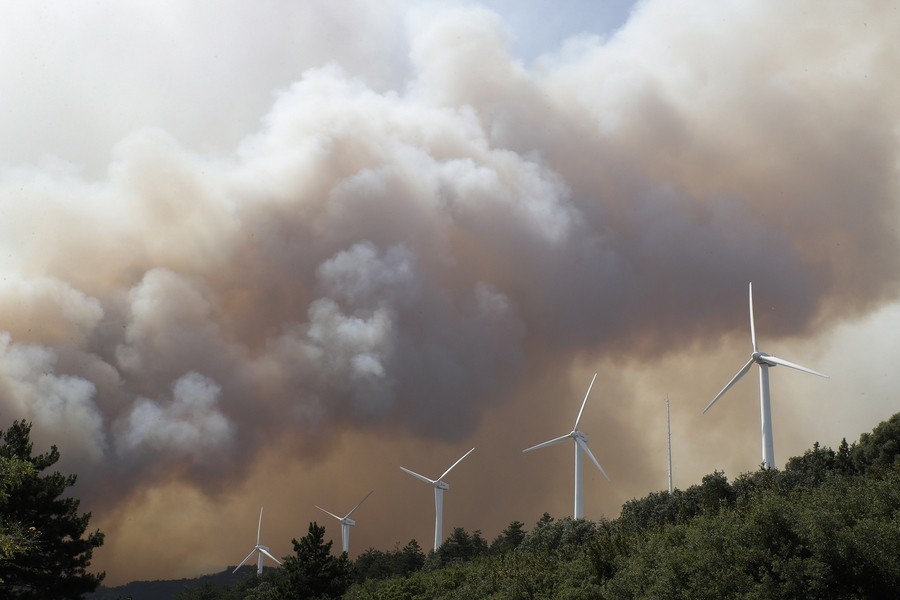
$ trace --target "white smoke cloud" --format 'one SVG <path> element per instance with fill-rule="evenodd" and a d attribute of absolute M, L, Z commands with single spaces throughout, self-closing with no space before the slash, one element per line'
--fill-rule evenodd
<path fill-rule="evenodd" d="M 34 344 L 12 343 L 9 333 L 1 333 L 0 338 L 0 388 L 7 403 L 5 408 L 18 418 L 22 417 L 33 421 L 38 441 L 65 445 L 70 455 L 69 462 L 98 463 L 105 455 L 107 440 L 104 419 L 94 401 L 95 387 L 93 383 L 80 377 L 54 373 L 59 355 L 54 349 Z"/>
<path fill-rule="evenodd" d="M 0 308 L 12 325 L 39 322 L 41 326 L 34 331 L 39 340 L 59 344 L 71 343 L 79 346 L 85 343 L 87 337 L 104 317 L 104 310 L 99 301 L 76 289 L 66 282 L 55 277 L 31 276 L 8 271 L 3 281 L 3 293 L 0 299 Z M 24 335 L 28 332 L 16 329 L 16 333 Z"/>
<path fill-rule="evenodd" d="M 153 454 L 173 452 L 177 454 L 191 454 L 198 458 L 200 453 L 216 449 L 230 441 L 235 426 L 218 410 L 217 403 L 222 389 L 215 382 L 197 373 L 191 372 L 181 377 L 172 385 L 172 399 L 156 401 L 145 398 L 138 398 L 120 426 L 121 432 L 117 439 L 119 451 L 126 455 L 141 454 L 143 459 L 147 460 L 146 452 Z M 221 455 L 215 454 L 206 458 L 220 461 Z"/>
<path fill-rule="evenodd" d="M 115 350 L 117 362 L 121 371 L 135 375 L 147 374 L 156 364 L 171 369 L 190 361 L 190 357 L 222 342 L 216 325 L 212 320 L 212 309 L 210 301 L 199 288 L 201 284 L 192 281 L 188 277 L 160 268 L 147 271 L 140 283 L 129 291 L 129 319 L 124 331 L 122 342 Z"/>

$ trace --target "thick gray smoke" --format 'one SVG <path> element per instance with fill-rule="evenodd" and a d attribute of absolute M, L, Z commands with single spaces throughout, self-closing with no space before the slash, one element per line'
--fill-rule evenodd
<path fill-rule="evenodd" d="M 257 130 L 227 152 L 152 126 L 133 131 L 117 143 L 106 171 L 95 175 L 59 158 L 0 166 L 0 416 L 34 420 L 37 441 L 61 445 L 67 466 L 81 475 L 80 493 L 98 516 L 165 485 L 187 485 L 214 495 L 245 479 L 273 443 L 301 458 L 328 454 L 344 435 L 383 435 L 459 444 L 476 433 L 490 411 L 532 400 L 571 370 L 597 370 L 588 362 L 623 365 L 670 359 L 746 330 L 746 284 L 753 280 L 779 310 L 764 318 L 767 339 L 809 335 L 812 329 L 859 317 L 896 298 L 900 249 L 897 238 L 900 18 L 894 5 L 809 2 L 701 3 L 642 2 L 626 25 L 609 39 L 581 35 L 528 66 L 511 57 L 502 17 L 479 7 L 413 13 L 397 70 L 368 73 L 347 50 L 326 61 L 325 41 L 275 98 Z M 635 436 L 624 399 L 608 415 L 607 449 Z M 695 395 L 706 397 L 731 375 L 727 360 L 720 375 Z M 537 416 L 514 425 L 541 438 L 545 429 Z M 630 385 L 612 380 L 605 390 L 626 392 Z M 380 31 L 399 30 L 382 15 Z M 355 18 L 346 27 L 365 29 Z"/>

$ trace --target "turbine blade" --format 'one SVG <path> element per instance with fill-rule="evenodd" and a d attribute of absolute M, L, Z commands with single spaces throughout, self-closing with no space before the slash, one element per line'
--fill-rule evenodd
<path fill-rule="evenodd" d="M 322 508 L 317 505 L 314 505 L 316 508 L 329 515 L 341 521 L 341 517 Z"/>
<path fill-rule="evenodd" d="M 802 366 L 771 355 L 766 355 L 762 357 L 764 361 L 791 368 L 825 378 L 830 378 L 829 376 L 824 374 Z"/>
<path fill-rule="evenodd" d="M 280 560 L 279 560 L 264 548 L 260 547 L 259 550 L 262 553 L 280 565 L 282 564 Z"/>
<path fill-rule="evenodd" d="M 586 443 L 581 439 L 576 437 L 575 440 L 578 445 L 588 456 L 597 467 L 603 475 L 608 481 L 612 481 L 610 479 L 596 458 L 592 453 Z"/>
<path fill-rule="evenodd" d="M 344 519 L 349 518 L 352 514 L 374 491 L 375 490 L 372 490 L 349 512 L 347 514 L 344 518 Z"/>
<path fill-rule="evenodd" d="M 750 282 L 749 287 L 749 302 L 750 320 L 751 338 L 754 352 L 759 352 L 755 331 L 754 316 L 753 305 L 752 286 L 752 282 Z"/>
<path fill-rule="evenodd" d="M 437 482 L 421 475 L 412 471 L 401 466 L 401 470 L 431 485 L 435 485 Z"/>
<path fill-rule="evenodd" d="M 261 525 L 261 521 L 263 513 L 263 507 L 261 507 L 258 526 L 257 541 L 257 545 L 259 545 L 260 541 Z"/>
<path fill-rule="evenodd" d="M 571 437 L 571 434 L 567 434 L 557 438 L 547 441 L 525 449 L 521 452 L 527 452 L 559 443 L 568 439 Z"/>
<path fill-rule="evenodd" d="M 746 374 L 755 361 L 752 357 L 738 372 L 707 406 L 702 412 L 705 414 L 738 380 Z"/>
<path fill-rule="evenodd" d="M 448 468 L 436 481 L 440 481 L 456 466 L 465 458 L 472 452 L 476 449 L 473 447 Z"/>
<path fill-rule="evenodd" d="M 238 565 L 234 570 L 233 573 L 236 573 L 238 569 L 246 563 L 252 556 L 256 550 L 256 548 L 254 548 Z"/>
<path fill-rule="evenodd" d="M 589 395 L 594 382 L 597 376 L 597 373 L 595 373 L 592 379 L 587 391 L 575 422 L 574 430 L 578 430 L 578 425 L 586 404 Z"/>

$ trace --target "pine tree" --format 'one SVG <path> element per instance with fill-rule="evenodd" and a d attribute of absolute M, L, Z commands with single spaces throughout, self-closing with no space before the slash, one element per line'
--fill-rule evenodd
<path fill-rule="evenodd" d="M 61 455 L 55 445 L 48 453 L 32 456 L 32 445 L 30 438 L 31 423 L 17 420 L 6 432 L 0 433 L 0 457 L 27 462 L 34 468 L 7 491 L 7 497 L 0 507 L 3 521 L 22 525 L 32 536 L 29 545 L 12 560 L 0 562 L 0 597 L 20 599 L 74 599 L 95 590 L 105 575 L 88 573 L 93 549 L 102 545 L 104 537 L 98 530 L 85 536 L 91 513 L 78 514 L 79 499 L 62 495 L 76 482 L 76 475 L 63 475 L 57 472 L 45 475 L 41 473 L 56 463 Z"/>
<path fill-rule="evenodd" d="M 308 534 L 299 540 L 292 539 L 295 555 L 286 558 L 279 572 L 279 580 L 278 585 L 281 598 L 288 600 L 331 598 L 340 598 L 349 586 L 351 581 L 351 568 L 346 552 L 335 558 L 331 553 L 332 541 L 324 542 L 325 528 L 312 521 L 309 526 Z"/>
<path fill-rule="evenodd" d="M 502 554 L 514 550 L 520 545 L 526 534 L 523 523 L 515 519 L 499 534 L 491 544 L 490 551 L 495 554 Z"/>
<path fill-rule="evenodd" d="M 7 517 L 6 506 L 11 493 L 18 489 L 24 479 L 33 475 L 34 471 L 31 463 L 12 457 L 0 456 L 0 563 L 12 560 L 16 556 L 22 554 L 32 545 L 33 531 L 15 520 Z"/>
<path fill-rule="evenodd" d="M 468 561 L 488 551 L 488 544 L 481 535 L 481 531 L 477 530 L 470 534 L 463 527 L 456 527 L 442 544 L 439 549 L 430 555 L 427 562 L 430 568 L 437 568 L 448 564 Z"/>
<path fill-rule="evenodd" d="M 421 547 L 415 539 L 411 539 L 403 548 L 395 552 L 396 556 L 395 567 L 396 574 L 404 577 L 422 568 L 425 561 L 425 555 Z"/>

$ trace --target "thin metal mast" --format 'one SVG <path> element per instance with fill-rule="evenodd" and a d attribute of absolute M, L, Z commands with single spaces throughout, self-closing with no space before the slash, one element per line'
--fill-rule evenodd
<path fill-rule="evenodd" d="M 668 454 L 668 490 L 670 494 L 673 492 L 672 457 L 671 438 L 670 404 L 669 400 L 667 395 L 666 400 L 667 424 Z"/>

